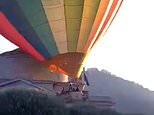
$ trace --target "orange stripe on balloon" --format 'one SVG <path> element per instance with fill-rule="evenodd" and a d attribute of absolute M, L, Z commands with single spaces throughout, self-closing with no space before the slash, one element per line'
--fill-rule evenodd
<path fill-rule="evenodd" d="M 25 39 L 15 28 L 8 20 L 2 12 L 0 12 L 0 20 L 1 18 L 0 23 L 0 34 L 13 43 L 18 46 L 23 50 L 25 51 L 36 58 L 37 59 L 41 61 L 44 61 L 45 60 L 43 56 L 36 51 Z"/>
<path fill-rule="evenodd" d="M 84 52 L 88 52 L 87 51 L 89 47 L 89 46 L 94 38 L 94 37 L 96 33 L 103 18 L 107 9 L 108 5 L 110 0 L 101 0 L 98 10 L 94 23 L 92 28 L 88 39 L 86 44 L 84 48 Z"/>
<path fill-rule="evenodd" d="M 96 42 L 100 37 L 100 36 L 104 30 L 110 19 L 117 5 L 119 0 L 114 0 L 112 4 L 108 14 L 99 32 L 91 48 L 93 47 Z M 119 4 L 119 7 L 117 11 L 119 10 L 120 6 Z M 122 4 L 122 1 L 124 0 L 122 0 L 120 4 Z M 111 22 L 112 22 L 114 18 L 112 20 Z M 109 26 L 111 24 L 110 22 Z M 114 17 L 116 16 L 116 13 L 115 16 Z"/>
<path fill-rule="evenodd" d="M 122 4 L 123 0 L 120 2 L 120 3 L 118 8 L 114 16 L 109 24 L 109 25 L 106 30 L 105 32 L 105 34 L 112 23 L 116 16 Z"/>

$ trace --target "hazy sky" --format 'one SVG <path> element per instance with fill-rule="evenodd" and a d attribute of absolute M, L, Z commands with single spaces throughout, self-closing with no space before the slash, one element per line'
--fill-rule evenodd
<path fill-rule="evenodd" d="M 10 51 L 17 48 L 17 46 L 15 46 L 15 45 L 11 43 L 2 36 L 0 34 L 0 53 L 2 53 L 6 51 Z"/>
<path fill-rule="evenodd" d="M 92 51 L 86 66 L 91 67 L 95 66 L 101 69 L 105 69 L 125 79 L 131 80 L 143 85 L 144 87 L 148 87 L 149 89 L 154 90 L 154 12 L 153 14 L 154 8 L 154 1 L 152 0 L 124 0 L 124 1 L 120 10 L 117 16 L 103 39 L 99 43 Z"/>
<path fill-rule="evenodd" d="M 152 0 L 124 0 L 124 1 L 121 8 L 119 12 L 108 31 L 104 37 L 92 50 L 88 61 L 87 60 L 86 68 L 91 67 L 96 67 L 100 69 L 105 69 L 118 76 L 128 80 L 134 81 L 138 83 L 143 85 L 143 86 L 152 90 L 154 90 L 154 35 L 154 5 L 153 7 L 154 1 Z M 7 50 L 11 50 L 15 48 L 17 47 L 11 44 L 8 44 L 7 40 L 4 40 L 1 36 L 0 38 L 0 53 L 1 53 Z"/>

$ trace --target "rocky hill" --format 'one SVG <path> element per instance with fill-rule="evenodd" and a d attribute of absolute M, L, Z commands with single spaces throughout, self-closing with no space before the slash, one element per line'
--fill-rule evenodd
<path fill-rule="evenodd" d="M 146 115 L 154 115 L 154 92 L 151 91 L 142 87 L 142 86 L 133 82 L 131 82 L 115 76 L 108 72 L 104 70 L 100 71 L 99 70 L 95 68 L 91 68 L 86 71 L 86 74 L 88 77 L 90 85 L 88 88 L 90 95 L 106 95 L 111 96 L 114 102 L 116 102 L 115 108 L 119 111 L 125 113 L 143 113 Z"/>
<path fill-rule="evenodd" d="M 40 80 L 51 80 L 58 81 L 63 79 L 61 75 L 57 73 L 53 72 L 50 72 L 43 64 L 43 63 L 36 60 L 31 56 L 19 49 L 16 49 L 16 50 L 8 52 L 1 54 L 0 55 L 0 79 L 8 79 L 21 78 L 25 79 Z"/>

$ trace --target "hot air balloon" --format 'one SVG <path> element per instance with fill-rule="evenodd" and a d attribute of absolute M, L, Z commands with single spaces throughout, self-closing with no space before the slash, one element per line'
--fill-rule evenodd
<path fill-rule="evenodd" d="M 80 74 L 80 71 L 84 64 L 85 60 L 86 60 L 91 49 L 96 43 L 101 38 L 100 35 L 104 35 L 107 30 L 111 24 L 117 13 L 121 5 L 123 0 L 0 0 L 0 34 L 10 41 L 18 46 L 24 51 L 28 53 L 38 60 L 40 61 L 52 71 L 60 72 L 70 76 L 73 78 L 78 78 Z"/>

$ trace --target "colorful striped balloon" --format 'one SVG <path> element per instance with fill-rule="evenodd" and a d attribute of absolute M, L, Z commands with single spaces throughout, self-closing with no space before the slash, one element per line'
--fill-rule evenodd
<path fill-rule="evenodd" d="M 31 55 L 37 59 L 41 61 L 52 70 L 61 72 L 67 74 L 76 78 L 79 74 L 79 68 L 81 68 L 86 57 L 88 53 L 94 45 L 100 38 L 100 35 L 105 33 L 111 24 L 117 13 L 123 1 L 124 0 L 0 0 L 0 34 L 10 41 L 18 46 L 23 50 Z"/>

